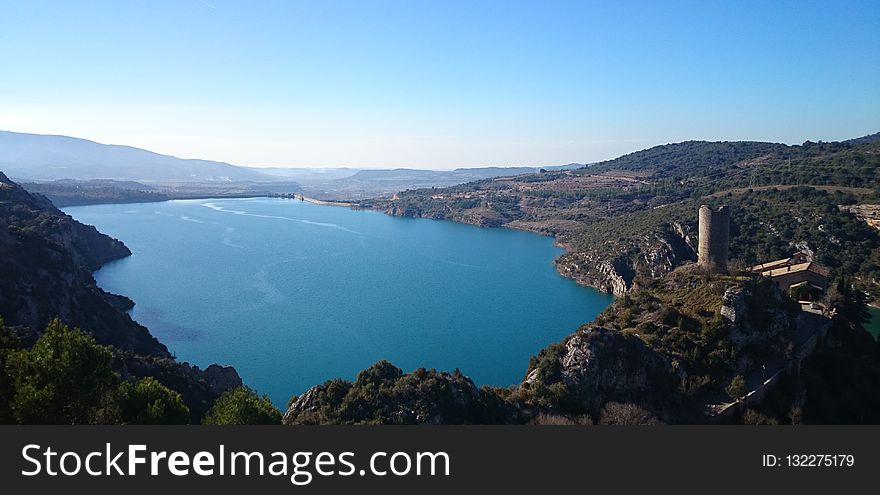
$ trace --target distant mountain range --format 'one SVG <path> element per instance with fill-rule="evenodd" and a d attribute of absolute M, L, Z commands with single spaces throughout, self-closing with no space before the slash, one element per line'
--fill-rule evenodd
<path fill-rule="evenodd" d="M 588 168 L 592 174 L 611 170 L 664 174 L 670 177 L 689 177 L 701 174 L 713 174 L 741 160 L 787 149 L 785 144 L 749 142 L 719 142 L 706 149 L 705 143 L 696 141 L 657 146 L 608 161 L 590 164 L 572 163 L 558 166 L 460 168 L 452 170 L 325 168 L 263 168 L 239 166 L 217 161 L 178 158 L 128 146 L 102 144 L 87 140 L 64 136 L 30 134 L 0 131 L 0 170 L 32 191 L 44 194 L 65 205 L 112 201 L 127 198 L 132 201 L 142 199 L 142 195 L 164 195 L 170 198 L 265 194 L 272 192 L 300 192 L 319 199 L 340 200 L 362 200 L 372 198 L 390 198 L 396 193 L 407 190 L 446 187 L 486 179 L 535 173 L 542 170 L 550 172 Z M 869 144 L 880 140 L 879 133 L 841 143 L 847 145 Z M 125 191 L 139 191 L 134 196 Z"/>
<path fill-rule="evenodd" d="M 238 166 L 223 162 L 195 159 L 183 159 L 128 146 L 108 145 L 68 136 L 42 135 L 0 131 L 0 169 L 14 180 L 30 183 L 46 183 L 57 181 L 101 182 L 95 185 L 106 187 L 106 181 L 115 181 L 115 189 L 126 189 L 124 181 L 137 182 L 135 189 L 157 190 L 164 193 L 198 195 L 208 190 L 215 194 L 222 194 L 225 187 L 233 194 L 245 194 L 249 190 L 256 192 L 269 188 L 277 193 L 279 187 L 288 192 L 301 192 L 324 199 L 360 199 L 379 196 L 389 196 L 401 190 L 428 187 L 443 187 L 480 179 L 537 172 L 541 167 L 487 167 L 438 171 L 400 168 L 377 170 L 365 170 L 353 168 L 263 168 Z M 585 165 L 575 164 L 543 167 L 548 170 L 581 168 Z M 243 183 L 254 184 L 249 188 L 242 188 Z M 80 186 L 94 189 L 89 183 Z M 59 184 L 69 189 L 69 183 Z"/>
<path fill-rule="evenodd" d="M 257 171 L 221 162 L 193 159 L 182 159 L 127 146 L 101 144 L 92 141 L 64 136 L 40 135 L 0 131 L 0 169 L 15 180 L 44 181 L 63 179 L 91 180 L 100 179 L 127 180 L 146 182 L 241 182 L 246 181 L 263 182 L 277 180 L 277 178 Z"/>
<path fill-rule="evenodd" d="M 540 167 L 499 167 L 465 168 L 443 171 L 399 168 L 395 169 L 371 169 L 355 171 L 350 175 L 330 180 L 310 180 L 300 177 L 294 179 L 301 184 L 305 193 L 312 196 L 331 199 L 359 200 L 377 197 L 390 197 L 395 193 L 405 190 L 436 187 L 445 187 L 478 180 L 534 173 L 544 170 L 555 170 L 584 168 L 583 164 L 569 164 L 567 165 Z"/>

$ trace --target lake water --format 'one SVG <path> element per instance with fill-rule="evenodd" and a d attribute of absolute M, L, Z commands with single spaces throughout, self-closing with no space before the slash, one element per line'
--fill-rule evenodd
<path fill-rule="evenodd" d="M 875 338 L 880 339 L 880 309 L 872 307 L 869 307 L 869 312 L 871 316 L 871 320 L 864 326 Z"/>
<path fill-rule="evenodd" d="M 452 370 L 458 367 L 478 384 L 509 385 L 522 380 L 530 356 L 588 322 L 611 302 L 611 297 L 567 280 L 556 273 L 552 260 L 562 252 L 548 237 L 506 229 L 483 229 L 451 222 L 390 217 L 380 212 L 317 205 L 285 199 L 254 198 L 174 201 L 155 203 L 66 207 L 67 214 L 125 242 L 134 255 L 107 265 L 94 275 L 102 288 L 134 299 L 133 318 L 148 327 L 178 358 L 203 367 L 213 363 L 234 365 L 247 385 L 269 395 L 280 408 L 290 397 L 330 378 L 354 379 L 357 372 L 384 358 L 406 371 L 421 367 Z"/>

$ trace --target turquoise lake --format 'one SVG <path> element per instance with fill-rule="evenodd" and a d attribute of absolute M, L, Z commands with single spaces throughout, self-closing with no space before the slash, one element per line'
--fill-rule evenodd
<path fill-rule="evenodd" d="M 98 205 L 65 208 L 67 214 L 125 242 L 134 255 L 108 264 L 94 275 L 103 289 L 128 296 L 137 303 L 131 316 L 149 328 L 179 359 L 204 367 L 212 363 L 234 365 L 246 383 L 283 408 L 291 396 L 334 377 L 353 380 L 359 371 L 384 358 L 406 371 L 421 367 L 451 370 L 458 368 L 477 383 L 506 386 L 522 380 L 530 356 L 590 321 L 611 302 L 611 297 L 559 276 L 551 261 L 563 252 L 548 237 L 506 229 L 483 229 L 451 222 L 391 217 L 379 212 L 318 205 L 285 199 L 251 198 L 172 201 L 157 203 Z"/>

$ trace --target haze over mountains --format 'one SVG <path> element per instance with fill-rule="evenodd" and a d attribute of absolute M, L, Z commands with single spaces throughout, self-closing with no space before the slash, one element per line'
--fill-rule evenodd
<path fill-rule="evenodd" d="M 127 146 L 102 144 L 87 140 L 63 136 L 29 134 L 0 131 L 0 169 L 16 180 L 45 181 L 64 179 L 90 180 L 99 179 L 128 180 L 146 182 L 222 182 L 245 181 L 271 181 L 277 178 L 253 170 L 221 162 L 193 159 L 182 159 Z"/>
<path fill-rule="evenodd" d="M 195 159 L 183 159 L 128 146 L 102 144 L 87 140 L 64 136 L 42 135 L 0 131 L 0 170 L 32 191 L 46 195 L 59 206 L 92 203 L 101 198 L 118 202 L 198 197 L 258 195 L 273 193 L 301 193 L 324 200 L 362 200 L 372 198 L 389 198 L 397 192 L 414 189 L 451 186 L 479 180 L 533 173 L 541 170 L 554 171 L 584 168 L 580 163 L 541 167 L 499 167 L 461 168 L 452 170 L 323 168 L 263 168 L 238 166 L 223 162 Z M 596 171 L 609 167 L 624 170 L 662 169 L 669 168 L 686 172 L 695 166 L 695 148 L 706 142 L 693 141 L 658 146 L 592 165 Z M 730 141 L 716 144 L 724 149 L 708 162 L 699 159 L 700 166 L 712 168 L 712 160 L 734 162 L 741 149 L 752 150 L 757 147 L 766 152 L 787 148 L 783 144 Z M 852 144 L 869 143 L 878 139 L 878 133 L 847 142 Z"/>
<path fill-rule="evenodd" d="M 142 190 L 204 195 L 208 192 L 235 194 L 274 192 L 301 192 L 325 199 L 356 199 L 390 195 L 401 190 L 425 187 L 443 187 L 479 179 L 536 172 L 540 167 L 491 167 L 437 171 L 408 169 L 363 170 L 352 168 L 262 168 L 238 166 L 223 162 L 197 159 L 183 159 L 129 146 L 103 144 L 88 140 L 65 136 L 32 134 L 0 131 L 0 169 L 13 179 L 21 182 L 40 183 L 64 181 L 59 185 L 69 189 L 73 180 L 79 186 L 91 187 L 101 180 L 101 188 L 111 186 L 123 190 Z M 582 164 L 569 164 L 546 169 L 579 168 Z"/>

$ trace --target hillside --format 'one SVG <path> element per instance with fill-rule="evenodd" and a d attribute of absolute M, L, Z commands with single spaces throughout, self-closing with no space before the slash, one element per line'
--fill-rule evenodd
<path fill-rule="evenodd" d="M 741 161 L 787 149 L 786 145 L 774 143 L 741 141 L 733 142 L 689 141 L 657 146 L 644 150 L 633 152 L 611 160 L 594 164 L 588 168 L 592 171 L 633 171 L 651 177 L 673 179 L 722 173 Z"/>
<path fill-rule="evenodd" d="M 514 227 L 553 236 L 569 251 L 556 263 L 562 273 L 588 285 L 620 295 L 628 291 L 638 275 L 659 276 L 686 261 L 694 259 L 696 212 L 701 203 L 730 203 L 734 208 L 731 257 L 745 265 L 778 258 L 804 247 L 811 249 L 821 262 L 835 269 L 837 274 L 857 277 L 857 285 L 879 300 L 880 238 L 867 222 L 850 212 L 874 211 L 858 207 L 880 202 L 880 142 L 815 143 L 791 146 L 768 143 L 689 142 L 660 146 L 578 170 L 549 172 L 483 180 L 446 188 L 403 191 L 395 201 L 363 201 L 361 207 L 381 209 L 392 215 L 452 220 L 488 227 Z"/>
<path fill-rule="evenodd" d="M 354 171 L 346 176 L 340 176 L 339 171 L 332 172 L 328 171 L 318 174 L 309 174 L 286 172 L 288 176 L 300 183 L 307 195 L 323 199 L 356 200 L 381 197 L 390 198 L 397 192 L 411 189 L 445 187 L 468 182 L 490 178 L 511 176 L 537 172 L 542 169 L 536 167 L 483 167 L 479 168 L 462 168 L 451 170 L 426 170 L 401 168 L 391 169 L 375 169 Z M 559 170 L 581 168 L 580 163 L 556 166 L 548 166 L 544 170 Z"/>
<path fill-rule="evenodd" d="M 831 268 L 834 276 L 854 278 L 853 282 L 875 299 L 880 297 L 880 287 L 876 282 L 880 276 L 880 232 L 850 212 L 845 205 L 858 201 L 856 196 L 803 186 L 798 188 L 744 191 L 677 203 L 667 207 L 627 213 L 592 224 L 572 240 L 571 250 L 556 261 L 560 272 L 589 285 L 593 285 L 621 295 L 629 290 L 638 277 L 649 279 L 666 272 L 686 261 L 696 259 L 697 208 L 702 203 L 731 205 L 732 209 L 730 257 L 742 267 L 782 258 L 802 249 L 810 249 L 820 263 Z"/>
<path fill-rule="evenodd" d="M 113 204 L 161 201 L 172 199 L 170 195 L 156 191 L 153 187 L 133 181 L 96 180 L 91 181 L 60 180 L 49 182 L 21 183 L 21 186 L 31 193 L 43 196 L 50 200 L 52 204 L 60 208 L 68 206 L 91 204 L 109 203 Z"/>
<path fill-rule="evenodd" d="M 323 200 L 356 200 L 378 197 L 390 198 L 397 192 L 405 189 L 443 187 L 486 178 L 538 172 L 538 167 L 490 167 L 447 170 L 387 169 L 363 170 L 347 168 L 326 168 L 322 169 L 241 167 L 217 161 L 178 158 L 128 146 L 108 145 L 74 137 L 30 134 L 0 131 L 0 169 L 29 190 L 49 197 L 56 206 L 214 197 L 263 196 L 273 193 L 301 193 Z M 546 167 L 547 171 L 580 168 L 580 163 Z"/>
<path fill-rule="evenodd" d="M 270 182 L 278 178 L 257 171 L 215 161 L 178 158 L 128 146 L 106 145 L 87 140 L 63 136 L 41 135 L 0 131 L 0 169 L 15 180 L 44 181 L 63 179 L 76 179 L 80 180 L 105 179 L 157 182 Z"/>
<path fill-rule="evenodd" d="M 76 205 L 111 203 L 127 203 L 164 201 L 174 199 L 188 199 L 230 197 L 249 197 L 264 196 L 275 193 L 301 192 L 299 184 L 288 182 L 254 183 L 229 182 L 143 183 L 132 181 L 121 181 L 102 179 L 85 181 L 65 179 L 45 182 L 22 182 L 21 184 L 27 191 L 47 197 L 55 206 L 62 207 Z"/>
<path fill-rule="evenodd" d="M 63 324 L 82 329 L 96 344 L 108 348 L 107 365 L 128 381 L 152 376 L 162 384 L 180 393 L 193 421 L 198 421 L 220 394 L 229 387 L 240 385 L 241 381 L 234 369 L 214 366 L 204 370 L 175 361 L 165 346 L 152 336 L 146 328 L 131 319 L 127 312 L 134 303 L 126 297 L 107 293 L 97 286 L 91 272 L 107 262 L 132 254 L 124 244 L 97 231 L 94 227 L 81 224 L 59 210 L 43 197 L 31 195 L 0 172 L 0 274 L 0 328 L 11 332 L 15 349 L 27 349 L 41 343 L 46 329 L 54 329 L 61 335 L 67 335 L 52 322 L 57 318 Z M 44 421 L 52 422 L 53 416 L 44 416 Z"/>
<path fill-rule="evenodd" d="M 143 354 L 168 356 L 167 349 L 148 333 L 146 328 L 139 325 L 117 309 L 131 303 L 121 298 L 106 294 L 96 286 L 91 271 L 105 263 L 132 254 L 120 241 L 105 236 L 92 227 L 81 224 L 58 210 L 46 200 L 29 194 L 0 173 L 0 250 L 4 255 L 2 259 L 4 277 L 0 283 L 0 313 L 8 325 L 37 329 L 44 327 L 53 317 L 60 317 L 70 324 L 90 329 L 100 343 Z"/>

